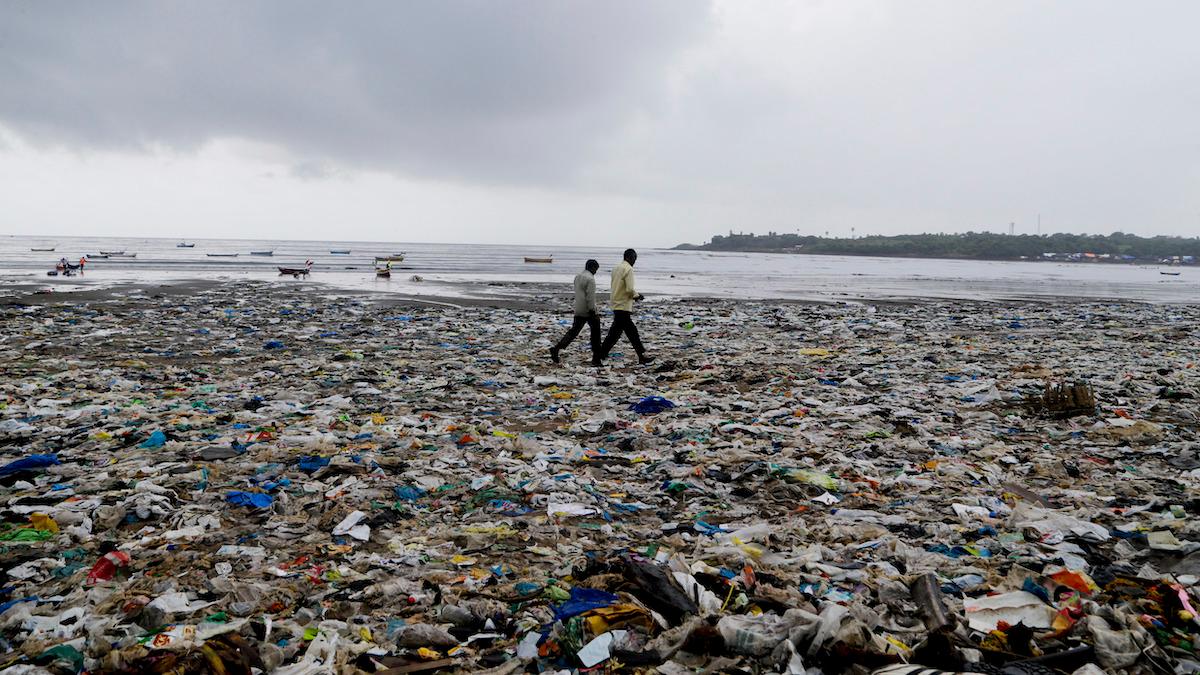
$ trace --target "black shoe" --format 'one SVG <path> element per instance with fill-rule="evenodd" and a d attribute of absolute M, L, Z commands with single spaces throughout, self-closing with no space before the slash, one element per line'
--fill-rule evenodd
<path fill-rule="evenodd" d="M 638 355 L 638 361 L 640 365 L 646 365 L 651 363 L 655 360 L 653 356 Z"/>
<path fill-rule="evenodd" d="M 560 363 L 559 352 L 559 348 L 556 346 L 552 346 L 549 351 L 552 362 L 556 364 Z"/>
<path fill-rule="evenodd" d="M 603 363 L 601 359 L 597 357 L 593 357 L 591 361 L 591 365 L 598 368 L 603 366 Z"/>

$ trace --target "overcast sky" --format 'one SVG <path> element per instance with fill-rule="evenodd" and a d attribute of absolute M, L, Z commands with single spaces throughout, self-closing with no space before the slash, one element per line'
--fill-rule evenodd
<path fill-rule="evenodd" d="M 866 234 L 979 230 L 1033 232 L 1041 212 L 1044 231 L 1200 235 L 1200 2 L 1086 0 L 701 2 L 614 1 L 246 2 L 53 2 L 0 0 L 0 234 L 94 234 L 656 246 L 701 241 L 728 230 Z"/>

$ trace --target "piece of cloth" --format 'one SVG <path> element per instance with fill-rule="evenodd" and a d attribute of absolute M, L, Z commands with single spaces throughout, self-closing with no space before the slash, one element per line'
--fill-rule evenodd
<path fill-rule="evenodd" d="M 613 310 L 614 318 L 612 324 L 598 354 L 599 358 L 606 358 L 611 350 L 622 334 L 626 336 L 637 355 L 641 358 L 645 351 L 636 326 L 633 322 L 631 312 L 619 310 Z"/>
<path fill-rule="evenodd" d="M 611 273 L 610 298 L 611 307 L 615 311 L 631 312 L 634 298 L 638 295 L 635 288 L 633 268 L 628 261 L 623 261 L 614 268 Z"/>
<path fill-rule="evenodd" d="M 597 307 L 595 295 L 596 289 L 595 275 L 585 269 L 577 274 L 574 280 L 574 289 L 575 293 L 573 310 L 576 317 L 586 317 L 597 313 Z"/>
<path fill-rule="evenodd" d="M 590 326 L 590 344 L 593 355 L 600 353 L 601 333 L 601 327 L 599 317 L 594 314 L 590 316 L 575 316 L 571 327 L 555 346 L 556 350 L 563 350 L 567 348 L 578 335 L 581 331 L 584 325 Z"/>

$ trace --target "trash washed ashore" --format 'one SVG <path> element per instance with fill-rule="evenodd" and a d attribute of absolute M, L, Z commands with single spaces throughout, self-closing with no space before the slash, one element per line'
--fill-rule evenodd
<path fill-rule="evenodd" d="M 657 362 L 639 368 L 629 352 L 594 370 L 579 343 L 554 367 L 546 352 L 568 318 L 565 302 L 541 309 L 408 306 L 241 281 L 197 287 L 192 293 L 98 295 L 0 307 L 0 541 L 0 650 L 10 673 L 385 673 L 447 672 L 780 673 L 905 672 L 904 662 L 950 671 L 1172 673 L 1200 670 L 1195 585 L 1200 578 L 1196 307 L 1133 304 L 928 302 L 911 305 L 795 304 L 709 300 L 650 302 L 639 311 L 638 324 Z"/>

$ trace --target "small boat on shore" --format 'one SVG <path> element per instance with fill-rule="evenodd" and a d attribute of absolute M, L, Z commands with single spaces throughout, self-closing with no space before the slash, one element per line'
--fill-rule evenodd
<path fill-rule="evenodd" d="M 351 250 L 330 250 L 328 253 L 336 255 L 349 255 L 351 252 Z"/>
<path fill-rule="evenodd" d="M 51 252 L 55 251 L 55 247 L 51 247 L 49 248 L 31 248 L 30 251 L 33 252 Z"/>
<path fill-rule="evenodd" d="M 377 278 L 390 278 L 391 274 L 391 270 L 388 268 L 378 268 L 374 271 Z"/>
<path fill-rule="evenodd" d="M 189 243 L 181 242 L 176 245 L 177 248 L 193 248 L 195 247 L 195 243 Z"/>
<path fill-rule="evenodd" d="M 250 251 L 250 255 L 255 256 L 273 256 L 273 251 Z"/>
<path fill-rule="evenodd" d="M 127 254 L 124 250 L 120 251 L 105 251 L 101 250 L 100 253 L 101 255 L 112 256 L 123 256 Z"/>
<path fill-rule="evenodd" d="M 235 258 L 240 255 L 237 253 L 207 253 L 206 256 L 208 257 L 231 258 Z"/>
<path fill-rule="evenodd" d="M 312 260 L 307 260 L 303 268 L 277 267 L 281 276 L 282 275 L 291 275 L 298 278 L 300 275 L 309 275 L 312 265 Z"/>
<path fill-rule="evenodd" d="M 534 257 L 524 256 L 524 263 L 537 263 L 548 264 L 553 262 L 552 256 L 550 257 Z"/>
<path fill-rule="evenodd" d="M 386 256 L 375 256 L 375 263 L 399 262 L 403 262 L 405 258 L 406 253 L 399 253 Z"/>

